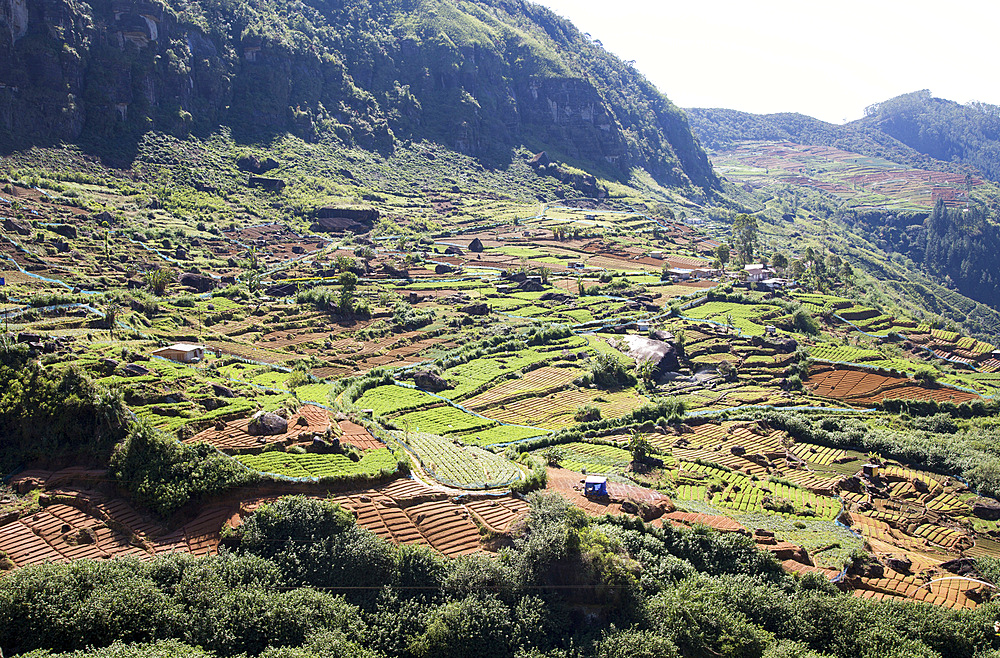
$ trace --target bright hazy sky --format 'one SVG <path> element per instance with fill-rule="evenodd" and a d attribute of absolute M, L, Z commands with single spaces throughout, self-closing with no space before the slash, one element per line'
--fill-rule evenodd
<path fill-rule="evenodd" d="M 680 107 L 721 107 L 757 113 L 798 112 L 837 124 L 862 117 L 866 106 L 908 92 L 929 88 L 933 95 L 962 103 L 974 100 L 1000 105 L 1000 0 L 945 0 L 941 2 L 888 0 L 685 0 L 534 0 L 567 18 L 623 60 L 635 60 L 635 67 Z"/>

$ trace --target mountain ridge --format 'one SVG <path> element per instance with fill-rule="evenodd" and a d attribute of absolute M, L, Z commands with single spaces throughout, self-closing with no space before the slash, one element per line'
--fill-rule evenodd
<path fill-rule="evenodd" d="M 509 163 L 512 149 L 523 145 L 608 178 L 627 179 L 633 169 L 645 169 L 660 185 L 715 191 L 720 184 L 681 111 L 641 75 L 547 9 L 518 0 L 480 0 L 456 3 L 431 0 L 388 0 L 373 3 L 318 1 L 156 3 L 105 1 L 86 4 L 65 0 L 2 0 L 0 18 L 0 56 L 13 64 L 0 73 L 0 146 L 5 150 L 81 140 L 102 154 L 129 163 L 137 138 L 149 130 L 204 137 L 220 126 L 230 126 L 241 139 L 257 142 L 287 131 L 309 141 L 335 139 L 385 153 L 401 140 L 431 139 L 495 167 Z"/>

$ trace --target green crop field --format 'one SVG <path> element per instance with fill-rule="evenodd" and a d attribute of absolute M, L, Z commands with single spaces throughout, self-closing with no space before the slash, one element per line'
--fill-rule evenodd
<path fill-rule="evenodd" d="M 237 459 L 246 466 L 257 471 L 292 477 L 320 478 L 369 474 L 374 475 L 395 470 L 397 462 L 395 454 L 387 447 L 365 451 L 360 461 L 356 462 L 341 454 L 294 454 L 274 451 L 251 455 L 241 455 Z"/>
<path fill-rule="evenodd" d="M 423 391 L 391 384 L 370 389 L 354 401 L 354 406 L 359 409 L 371 409 L 373 414 L 377 416 L 388 416 L 404 411 L 415 409 L 437 403 L 441 403 L 439 399 Z"/>
<path fill-rule="evenodd" d="M 710 301 L 683 311 L 684 316 L 696 319 L 710 320 L 725 325 L 729 322 L 743 334 L 749 336 L 764 335 L 766 322 L 761 320 L 761 316 L 773 311 L 774 307 L 763 305 L 755 305 L 727 302 Z"/>
<path fill-rule="evenodd" d="M 407 446 L 417 457 L 422 467 L 441 481 L 465 488 L 478 489 L 502 486 L 522 477 L 522 471 L 507 459 L 477 446 L 459 446 L 453 440 L 433 434 L 411 431 L 413 432 L 391 432 L 392 437 Z"/>

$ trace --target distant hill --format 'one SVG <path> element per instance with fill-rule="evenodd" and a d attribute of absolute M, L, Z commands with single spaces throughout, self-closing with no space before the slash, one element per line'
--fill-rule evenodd
<path fill-rule="evenodd" d="M 458 3 L 435 0 L 277 0 L 265 3 L 246 0 L 96 0 L 90 4 L 61 0 L 0 0 L 0 149 L 80 141 L 103 156 L 128 164 L 140 136 L 150 130 L 204 137 L 220 126 L 230 126 L 238 140 L 259 141 L 288 132 L 311 141 L 335 139 L 385 153 L 401 140 L 431 139 L 494 166 L 508 163 L 512 149 L 523 145 L 605 177 L 627 179 L 634 167 L 647 170 L 660 185 L 717 188 L 719 183 L 683 112 L 637 72 L 549 10 L 521 0 L 476 0 Z"/>
<path fill-rule="evenodd" d="M 801 114 L 787 113 L 759 115 L 734 110 L 698 108 L 686 110 L 692 126 L 702 143 L 709 148 L 721 150 L 741 141 L 771 140 L 830 146 L 923 169 L 959 172 L 975 170 L 994 181 L 1000 181 L 1000 107 L 979 103 L 961 104 L 932 96 L 928 90 L 921 90 L 868 106 L 865 118 L 842 125 L 831 124 Z"/>
<path fill-rule="evenodd" d="M 866 116 L 850 125 L 867 134 L 876 131 L 889 136 L 917 151 L 941 161 L 961 163 L 975 168 L 994 181 L 1000 181 L 1000 107 L 977 102 L 962 104 L 932 96 L 927 89 L 900 96 L 871 106 L 866 110 Z"/>

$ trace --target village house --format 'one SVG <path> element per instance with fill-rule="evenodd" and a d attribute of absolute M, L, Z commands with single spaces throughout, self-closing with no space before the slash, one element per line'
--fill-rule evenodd
<path fill-rule="evenodd" d="M 204 358 L 205 352 L 205 347 L 201 345 L 182 343 L 178 343 L 170 346 L 161 348 L 153 351 L 152 355 L 183 363 L 195 363 L 200 361 Z"/>
<path fill-rule="evenodd" d="M 758 283 L 770 278 L 774 275 L 774 271 L 769 268 L 765 265 L 757 263 L 758 264 L 748 264 L 743 268 L 747 276 L 747 281 L 754 283 Z"/>

